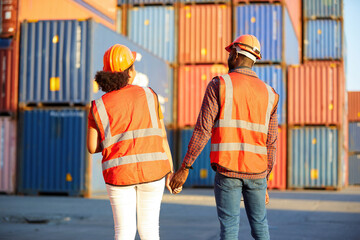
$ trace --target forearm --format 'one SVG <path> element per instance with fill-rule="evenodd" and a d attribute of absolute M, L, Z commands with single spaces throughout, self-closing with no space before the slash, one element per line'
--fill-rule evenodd
<path fill-rule="evenodd" d="M 267 141 L 266 146 L 267 144 L 268 169 L 267 167 L 268 174 L 267 177 L 268 178 L 276 162 L 277 141 L 278 131 L 277 109 L 277 107 L 276 106 L 270 118 L 269 125 Z"/>

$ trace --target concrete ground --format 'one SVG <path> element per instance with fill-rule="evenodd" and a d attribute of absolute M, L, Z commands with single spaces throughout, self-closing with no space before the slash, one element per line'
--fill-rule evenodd
<path fill-rule="evenodd" d="M 0 195 L 0 240 L 50 240 L 54 239 L 98 240 L 113 239 L 113 222 L 111 209 L 107 196 L 100 196 L 91 199 L 53 196 L 16 196 Z M 335 239 L 360 240 L 360 187 L 350 187 L 341 191 L 269 191 L 270 203 L 267 207 L 271 238 L 276 240 L 325 239 L 330 240 Z M 160 219 L 160 233 L 161 239 L 181 240 L 206 240 L 219 239 L 219 224 L 217 218 L 213 189 L 184 189 L 181 194 L 175 196 L 165 193 L 162 205 Z M 245 240 L 252 239 L 245 211 L 241 209 L 240 239 Z"/>

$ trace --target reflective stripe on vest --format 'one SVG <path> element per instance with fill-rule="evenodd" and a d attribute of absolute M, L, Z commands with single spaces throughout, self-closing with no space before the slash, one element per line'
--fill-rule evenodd
<path fill-rule="evenodd" d="M 275 94 L 272 90 L 271 87 L 265 84 L 268 92 L 268 105 L 267 107 L 265 124 L 261 124 L 249 122 L 242 120 L 236 120 L 232 119 L 233 97 L 233 87 L 232 82 L 230 77 L 228 74 L 221 76 L 224 80 L 225 84 L 225 92 L 224 115 L 224 119 L 220 119 L 215 123 L 214 127 L 221 127 L 240 128 L 263 133 L 267 134 L 270 117 L 273 105 L 275 101 Z M 246 143 L 222 143 L 220 144 L 212 144 L 211 149 L 213 151 L 247 151 L 252 152 L 258 154 L 267 154 L 266 147 L 253 145 Z"/>
<path fill-rule="evenodd" d="M 153 94 L 149 88 L 142 87 L 145 91 L 152 125 L 152 128 L 134 130 L 121 133 L 114 136 L 111 135 L 109 118 L 102 98 L 95 100 L 95 104 L 99 114 L 101 123 L 103 127 L 104 131 L 105 139 L 101 142 L 103 149 L 107 148 L 116 143 L 121 141 L 134 139 L 143 137 L 154 136 L 162 136 L 162 130 L 159 126 L 157 119 L 156 112 L 156 107 Z M 113 167 L 130 163 L 134 163 L 138 162 L 158 160 L 163 160 L 167 159 L 167 154 L 160 152 L 154 153 L 132 155 L 126 156 L 120 158 L 112 159 L 107 161 L 102 164 L 103 170 Z"/>

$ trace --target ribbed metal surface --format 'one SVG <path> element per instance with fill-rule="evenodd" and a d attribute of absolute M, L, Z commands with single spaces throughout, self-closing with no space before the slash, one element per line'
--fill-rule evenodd
<path fill-rule="evenodd" d="M 360 183 L 360 154 L 354 154 L 349 156 L 349 185 L 359 185 Z"/>
<path fill-rule="evenodd" d="M 270 174 L 268 182 L 268 188 L 271 189 L 279 189 L 283 190 L 286 189 L 287 171 L 287 130 L 285 126 L 282 126 L 278 128 L 278 132 L 276 162 L 271 173 Z"/>
<path fill-rule="evenodd" d="M 8 117 L 0 117 L 0 192 L 10 193 L 14 193 L 16 184 L 15 180 L 16 178 L 16 139 L 17 133 L 16 121 Z"/>
<path fill-rule="evenodd" d="M 178 53 L 179 63 L 183 64 L 196 63 L 227 63 L 228 53 L 223 49 L 232 41 L 231 36 L 231 9 L 229 5 L 187 5 L 179 7 L 179 18 L 178 41 Z"/>
<path fill-rule="evenodd" d="M 332 18 L 337 18 L 342 16 L 342 5 L 343 1 L 341 0 L 303 0 L 303 13 L 305 18 L 323 18 L 327 17 Z"/>
<path fill-rule="evenodd" d="M 21 111 L 19 121 L 20 121 L 19 128 L 20 137 L 19 146 L 19 176 L 18 189 L 20 193 L 32 194 L 36 194 L 40 192 L 63 193 L 67 193 L 70 195 L 82 195 L 84 190 L 86 158 L 87 153 L 86 146 L 87 112 L 86 110 L 71 108 L 63 108 L 61 109 L 37 109 Z"/>
<path fill-rule="evenodd" d="M 289 185 L 290 188 L 303 188 L 308 187 L 312 188 L 333 187 L 338 187 L 338 131 L 336 128 L 320 127 L 306 127 L 302 128 L 293 128 L 289 130 L 289 137 L 291 142 L 289 148 L 290 153 L 289 156 Z"/>
<path fill-rule="evenodd" d="M 343 58 L 342 41 L 342 22 L 334 20 L 310 20 L 304 22 L 304 58 L 309 60 L 314 59 L 329 59 L 334 60 Z"/>
<path fill-rule="evenodd" d="M 298 66 L 289 66 L 288 71 L 288 125 L 304 125 L 309 124 L 326 125 L 331 125 L 340 124 L 342 120 L 345 90 L 345 84 L 343 67 L 341 63 L 333 62 L 311 62 Z"/>
<path fill-rule="evenodd" d="M 350 122 L 349 125 L 349 132 L 348 130 L 349 136 L 349 152 L 359 152 L 360 154 L 360 122 Z"/>
<path fill-rule="evenodd" d="M 184 185 L 185 187 L 193 186 L 197 186 L 210 187 L 214 185 L 215 172 L 212 170 L 210 162 L 210 155 L 211 145 L 210 140 L 201 153 L 198 157 L 193 165 L 194 168 L 189 175 Z M 186 129 L 180 131 L 180 151 L 181 161 L 185 157 L 190 140 L 192 135 L 193 129 Z"/>
<path fill-rule="evenodd" d="M 349 90 L 348 95 L 348 119 L 351 123 L 351 121 L 355 121 L 360 122 L 360 92 L 350 92 Z"/>
<path fill-rule="evenodd" d="M 238 36 L 245 34 L 251 34 L 256 36 L 260 42 L 261 46 L 262 60 L 260 61 L 271 62 L 282 62 L 283 37 L 282 39 L 283 27 L 283 23 L 282 6 L 274 4 L 251 4 L 249 5 L 241 5 L 235 8 L 234 25 L 234 39 Z"/>
<path fill-rule="evenodd" d="M 261 80 L 273 87 L 275 91 L 279 94 L 279 99 L 277 111 L 278 117 L 278 124 L 281 125 L 286 123 L 286 83 L 283 74 L 283 70 L 281 66 L 275 65 L 254 65 L 253 69 Z"/>
<path fill-rule="evenodd" d="M 128 37 L 133 41 L 137 43 L 157 56 L 169 62 L 174 62 L 176 56 L 175 52 L 177 48 L 175 43 L 175 30 L 174 7 L 165 6 L 151 6 L 149 7 L 137 7 L 129 9 L 128 16 Z"/>
<path fill-rule="evenodd" d="M 17 109 L 18 101 L 18 63 L 19 57 L 18 46 L 19 42 L 13 39 L 0 39 L 0 112 L 10 112 L 15 113 Z"/>
<path fill-rule="evenodd" d="M 191 66 L 183 66 L 179 67 L 178 90 L 178 124 L 180 127 L 187 126 L 195 126 L 197 119 L 201 106 L 205 91 L 208 84 L 215 76 L 226 74 L 229 70 L 223 65 L 193 65 Z"/>
<path fill-rule="evenodd" d="M 0 35 L 2 38 L 5 37 L 9 37 L 15 35 L 17 31 L 17 23 L 18 5 L 18 1 L 20 0 L 7 0 L 5 1 L 1 1 L 0 10 Z"/>
<path fill-rule="evenodd" d="M 179 0 L 117 0 L 117 4 L 119 5 L 128 4 L 132 5 L 143 4 L 168 4 L 175 3 Z"/>

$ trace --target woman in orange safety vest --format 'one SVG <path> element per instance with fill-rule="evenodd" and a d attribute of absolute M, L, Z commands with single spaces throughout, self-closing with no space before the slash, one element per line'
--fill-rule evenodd
<path fill-rule="evenodd" d="M 134 80 L 136 73 L 134 64 L 137 55 L 124 45 L 116 44 L 106 51 L 103 58 L 103 71 L 96 73 L 95 80 L 101 89 L 106 93 L 99 99 L 92 101 L 91 108 L 88 119 L 89 125 L 87 139 L 87 146 L 90 153 L 103 152 L 102 167 L 103 175 L 113 212 L 115 232 L 115 239 L 134 239 L 136 234 L 136 225 L 141 239 L 159 239 L 159 220 L 160 206 L 165 183 L 165 176 L 167 176 L 166 185 L 170 192 L 169 182 L 173 172 L 172 158 L 167 140 L 162 114 L 156 93 L 150 88 L 131 85 Z M 173 191 L 180 192 L 181 187 Z"/>

